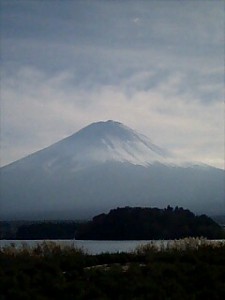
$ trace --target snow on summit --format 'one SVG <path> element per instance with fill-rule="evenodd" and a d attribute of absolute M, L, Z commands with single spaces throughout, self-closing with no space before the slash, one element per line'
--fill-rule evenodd
<path fill-rule="evenodd" d="M 155 162 L 162 162 L 166 163 L 166 160 L 170 158 L 170 154 L 152 143 L 150 139 L 143 135 L 138 133 L 121 123 L 110 120 L 105 122 L 99 122 L 93 123 L 82 129 L 76 133 L 53 145 L 44 150 L 47 155 L 45 163 L 50 167 L 58 166 L 66 163 L 71 168 L 74 170 L 88 166 L 92 164 L 101 163 L 112 161 L 125 162 L 137 165 L 146 166 Z M 48 162 L 48 158 L 50 158 L 50 162 Z"/>
<path fill-rule="evenodd" d="M 135 165 L 145 166 L 146 167 L 156 162 L 166 165 L 174 165 L 180 164 L 178 159 L 173 156 L 170 152 L 163 149 L 152 143 L 152 141 L 147 137 L 118 122 L 110 120 L 106 121 L 102 121 L 90 124 L 72 135 L 50 146 L 12 164 L 10 165 L 13 167 L 19 164 L 24 168 L 28 168 L 39 167 L 44 169 L 48 172 L 53 172 L 61 170 L 69 171 L 69 170 L 74 172 L 98 164 L 109 162 L 114 162 L 129 163 Z"/>

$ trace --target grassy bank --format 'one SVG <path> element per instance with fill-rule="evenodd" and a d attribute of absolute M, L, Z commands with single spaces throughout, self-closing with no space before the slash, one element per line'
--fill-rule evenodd
<path fill-rule="evenodd" d="M 61 246 L 48 241 L 29 249 L 26 244 L 18 250 L 14 245 L 0 249 L 0 299 L 76 299 L 100 300 L 107 299 L 186 299 L 223 299 L 225 295 L 225 244 L 220 242 L 213 244 L 204 239 L 192 238 L 175 241 L 167 246 L 155 247 L 152 243 L 138 248 L 133 253 L 121 253 L 93 255 L 86 253 L 81 249 L 77 249 L 70 246 Z"/>

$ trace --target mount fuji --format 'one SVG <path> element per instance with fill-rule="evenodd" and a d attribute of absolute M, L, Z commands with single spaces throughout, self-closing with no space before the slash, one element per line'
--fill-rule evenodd
<path fill-rule="evenodd" d="M 74 218 L 78 219 L 89 218 L 97 214 L 119 206 L 149 206 L 164 207 L 168 205 L 185 207 L 197 213 L 218 214 L 224 213 L 224 170 L 219 169 L 199 163 L 185 162 L 168 151 L 157 146 L 147 137 L 118 122 L 111 121 L 93 123 L 74 134 L 46 148 L 1 168 L 0 205 L 0 219 L 69 219 Z"/>

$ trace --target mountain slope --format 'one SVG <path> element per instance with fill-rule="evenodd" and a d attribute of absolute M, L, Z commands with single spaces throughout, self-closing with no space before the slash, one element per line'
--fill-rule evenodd
<path fill-rule="evenodd" d="M 128 162 L 133 164 L 146 166 L 156 161 L 165 161 L 173 157 L 170 153 L 153 144 L 150 139 L 143 135 L 137 133 L 131 129 L 118 122 L 110 120 L 106 122 L 100 122 L 94 123 L 82 129 L 73 135 L 62 140 L 45 149 L 37 152 L 15 163 L 11 164 L 12 168 L 20 166 L 21 167 L 34 168 L 37 164 L 42 168 L 49 172 L 62 169 L 66 169 L 72 171 L 76 171 L 82 168 L 90 167 L 92 165 L 111 161 L 124 162 Z"/>
<path fill-rule="evenodd" d="M 151 206 L 164 207 L 168 205 L 185 207 L 195 212 L 215 214 L 220 213 L 224 202 L 224 191 L 223 187 L 224 171 L 211 167 L 200 165 L 181 166 L 175 163 L 176 159 L 171 154 L 155 145 L 146 137 L 117 122 L 110 121 L 91 124 L 73 135 L 51 146 L 1 169 L 1 205 L 0 218 L 86 218 L 118 206 Z"/>

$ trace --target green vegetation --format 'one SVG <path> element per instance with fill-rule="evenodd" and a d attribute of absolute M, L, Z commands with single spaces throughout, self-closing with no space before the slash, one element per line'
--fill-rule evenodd
<path fill-rule="evenodd" d="M 118 208 L 110 211 L 109 214 L 102 214 L 94 217 L 92 221 L 80 227 L 77 234 L 77 239 L 110 240 L 142 240 L 165 239 L 175 239 L 187 237 L 195 237 L 202 236 L 211 239 L 220 239 L 225 237 L 225 234 L 221 227 L 214 221 L 205 215 L 196 216 L 188 210 L 176 207 L 175 209 L 169 206 L 165 209 L 151 208 L 132 207 Z"/>
<path fill-rule="evenodd" d="M 219 243 L 210 243 L 205 240 L 191 238 L 174 242 L 170 247 L 158 249 L 151 244 L 141 247 L 132 253 L 105 253 L 98 255 L 90 255 L 70 246 L 63 247 L 51 242 L 45 242 L 29 249 L 25 244 L 22 248 L 18 249 L 14 245 L 0 249 L 0 299 L 34 300 L 53 299 L 100 300 L 113 299 L 131 299 L 135 300 L 150 299 L 170 299 L 174 300 L 205 299 L 224 299 L 225 293 L 225 244 Z"/>
<path fill-rule="evenodd" d="M 71 239 L 75 239 L 111 240 L 141 240 L 164 239 L 175 239 L 187 237 L 195 237 L 202 236 L 211 239 L 220 239 L 225 238 L 225 232 L 220 225 L 206 215 L 196 216 L 188 210 L 181 207 L 177 207 L 173 208 L 169 206 L 164 209 L 152 208 L 128 207 L 113 209 L 107 214 L 102 214 L 94 217 L 92 221 L 88 222 L 62 221 L 50 221 L 34 222 L 30 221 L 10 222 L 0 222 L 0 238 L 5 239 L 32 240 Z"/>

